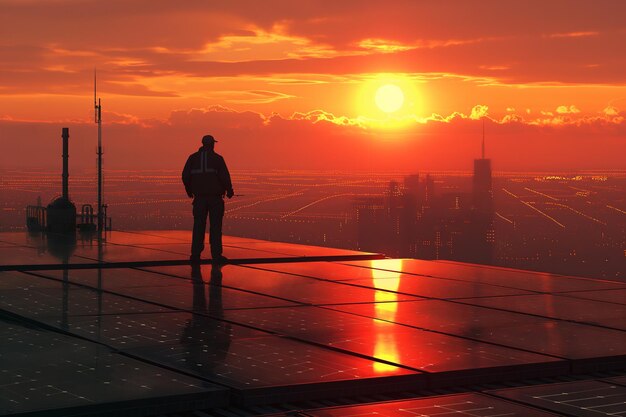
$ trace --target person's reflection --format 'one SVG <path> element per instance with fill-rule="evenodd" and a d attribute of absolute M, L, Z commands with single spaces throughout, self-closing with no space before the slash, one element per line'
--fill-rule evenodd
<path fill-rule="evenodd" d="M 205 286 L 200 265 L 195 265 L 195 264 L 191 266 L 191 275 L 193 287 L 193 299 L 192 308 L 194 312 L 205 313 L 207 312 L 207 304 L 205 294 Z"/>
<path fill-rule="evenodd" d="M 222 319 L 224 314 L 222 300 L 222 277 L 223 279 L 222 269 L 223 265 L 215 264 L 211 268 L 211 278 L 209 284 L 209 304 L 208 309 L 209 315 L 217 319 Z M 229 329 L 230 331 L 230 324 Z"/>
<path fill-rule="evenodd" d="M 209 293 L 208 304 L 205 293 L 205 283 L 203 279 L 200 265 L 192 265 L 192 271 L 191 275 L 193 286 L 193 314 L 186 324 L 181 336 L 181 344 L 187 349 L 187 355 L 186 361 L 189 367 L 196 372 L 204 375 L 212 373 L 214 369 L 220 365 L 227 355 L 231 342 L 231 324 L 223 321 L 222 286 L 222 278 L 221 265 L 213 265 L 211 271 L 211 279 L 209 283 Z"/>

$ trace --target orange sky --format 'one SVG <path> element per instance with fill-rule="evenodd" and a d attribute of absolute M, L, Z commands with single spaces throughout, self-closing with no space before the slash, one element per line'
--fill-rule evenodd
<path fill-rule="evenodd" d="M 0 0 L 0 167 L 54 167 L 60 127 L 71 126 L 73 164 L 91 166 L 96 131 L 92 123 L 93 67 L 99 70 L 108 168 L 177 168 L 198 145 L 201 134 L 213 132 L 220 142 L 217 149 L 237 168 L 394 169 L 403 170 L 469 169 L 480 148 L 481 117 L 486 118 L 488 149 L 496 170 L 626 169 L 622 154 L 626 152 L 626 3 L 622 1 L 315 1 L 270 1 L 58 0 Z M 376 88 L 389 83 L 400 86 L 405 100 L 400 110 L 387 114 L 375 105 Z"/>

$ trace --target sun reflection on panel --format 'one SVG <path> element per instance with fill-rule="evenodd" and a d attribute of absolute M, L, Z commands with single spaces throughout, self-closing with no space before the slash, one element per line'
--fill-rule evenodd
<path fill-rule="evenodd" d="M 382 267 L 379 260 L 372 260 L 371 262 L 373 283 L 375 288 L 379 290 L 375 292 L 375 311 L 377 319 L 374 320 L 374 326 L 376 333 L 374 351 L 374 357 L 379 358 L 394 363 L 400 363 L 400 357 L 396 335 L 393 331 L 394 322 L 396 317 L 398 296 L 397 291 L 400 285 L 401 273 L 385 271 L 376 268 Z M 373 370 L 378 373 L 392 372 L 395 368 L 393 366 L 378 362 L 373 362 Z M 394 261 L 391 269 L 402 270 L 402 259 Z"/>
<path fill-rule="evenodd" d="M 396 302 L 398 298 L 397 292 L 400 286 L 401 272 L 385 271 L 376 268 L 382 268 L 381 260 L 372 260 L 371 265 L 372 277 L 374 286 L 378 291 L 375 292 L 376 312 L 376 317 L 383 320 L 394 321 L 397 308 Z M 394 260 L 382 260 L 385 262 L 384 266 L 390 269 L 397 271 L 402 270 L 402 259 Z"/>
<path fill-rule="evenodd" d="M 385 327 L 386 326 L 392 326 L 392 323 L 377 322 L 375 327 L 377 332 L 374 350 L 374 357 L 388 361 L 392 363 L 400 363 L 400 355 L 398 351 L 396 336 L 393 332 L 385 332 L 385 329 L 379 328 L 379 326 Z M 397 369 L 396 367 L 385 363 L 377 362 L 373 362 L 373 370 L 377 373 L 395 372 Z"/>

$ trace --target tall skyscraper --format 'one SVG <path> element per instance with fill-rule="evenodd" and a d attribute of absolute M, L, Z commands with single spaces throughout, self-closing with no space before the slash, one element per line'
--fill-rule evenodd
<path fill-rule="evenodd" d="M 493 258 L 493 251 L 495 242 L 494 219 L 494 208 L 492 182 L 492 177 L 491 160 L 485 157 L 485 141 L 484 118 L 483 120 L 483 129 L 481 159 L 474 159 L 473 185 L 472 196 L 472 213 L 470 221 L 470 235 L 474 245 L 472 250 L 467 255 L 467 260 L 478 263 L 490 263 Z"/>
<path fill-rule="evenodd" d="M 473 205 L 476 210 L 487 212 L 493 211 L 492 171 L 491 170 L 491 160 L 485 158 L 485 141 L 484 118 L 483 121 L 483 129 L 481 159 L 474 159 L 473 186 Z"/>
<path fill-rule="evenodd" d="M 473 186 L 473 204 L 474 208 L 480 211 L 493 211 L 492 173 L 491 168 L 491 159 L 480 158 L 482 159 L 474 159 Z"/>

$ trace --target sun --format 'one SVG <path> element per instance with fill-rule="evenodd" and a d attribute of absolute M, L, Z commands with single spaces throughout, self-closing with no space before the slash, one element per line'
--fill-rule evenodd
<path fill-rule="evenodd" d="M 392 84 L 385 84 L 377 89 L 375 96 L 375 101 L 378 108 L 384 112 L 388 113 L 392 113 L 400 109 L 404 102 L 404 94 L 401 88 L 396 85 Z"/>
<path fill-rule="evenodd" d="M 426 100 L 425 93 L 420 87 L 424 80 L 411 74 L 393 73 L 371 73 L 362 75 L 359 83 L 354 83 L 356 93 L 353 97 L 354 115 L 360 122 L 371 127 L 393 130 L 405 128 L 424 117 L 424 104 Z"/>

